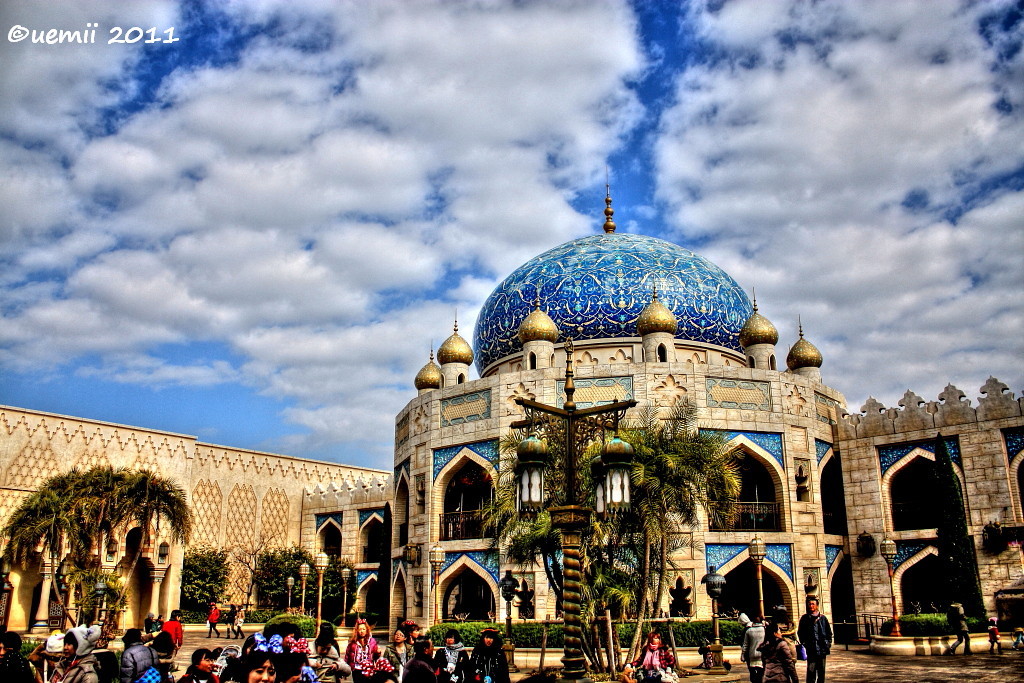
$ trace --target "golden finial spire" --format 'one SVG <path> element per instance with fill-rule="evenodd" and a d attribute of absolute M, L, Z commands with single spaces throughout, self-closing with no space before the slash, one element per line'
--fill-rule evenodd
<path fill-rule="evenodd" d="M 758 312 L 758 308 L 756 298 L 756 288 L 752 287 L 753 310 L 756 314 Z"/>
<path fill-rule="evenodd" d="M 800 339 L 803 339 L 804 336 L 802 328 L 802 322 L 801 317 L 802 316 L 798 315 L 798 331 Z"/>
<path fill-rule="evenodd" d="M 614 210 L 611 206 L 612 200 L 610 193 L 610 183 L 606 181 L 606 196 L 605 200 L 606 206 L 604 213 L 606 217 L 606 220 L 603 226 L 604 231 L 609 234 L 614 233 L 616 229 L 616 225 L 613 220 Z"/>

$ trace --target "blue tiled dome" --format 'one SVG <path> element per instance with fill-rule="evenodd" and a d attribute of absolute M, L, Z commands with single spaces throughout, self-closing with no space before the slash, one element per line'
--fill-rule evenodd
<path fill-rule="evenodd" d="M 746 294 L 728 274 L 705 258 L 679 246 L 657 238 L 633 234 L 613 233 L 583 237 L 560 245 L 528 261 L 506 278 L 486 300 L 475 327 L 474 346 L 477 366 L 480 373 L 493 362 L 522 349 L 517 334 L 521 322 L 530 313 L 539 290 L 541 305 L 563 334 L 579 339 L 636 337 L 636 321 L 651 298 L 653 287 L 656 283 L 659 300 L 679 318 L 678 339 L 705 342 L 740 352 L 738 334 L 753 308 Z"/>

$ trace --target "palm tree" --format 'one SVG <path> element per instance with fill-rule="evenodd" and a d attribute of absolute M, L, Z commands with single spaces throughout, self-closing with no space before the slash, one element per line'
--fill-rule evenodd
<path fill-rule="evenodd" d="M 179 543 L 186 543 L 191 533 L 193 521 L 185 490 L 176 483 L 149 470 L 142 470 L 127 473 L 122 496 L 128 505 L 121 524 L 139 526 L 142 534 L 139 546 L 125 575 L 126 579 L 125 584 L 129 584 L 144 548 L 149 545 L 154 530 L 159 531 L 161 522 L 165 522 L 168 533 L 172 540 Z"/>
<path fill-rule="evenodd" d="M 619 516 L 613 537 L 627 547 L 633 546 L 639 570 L 639 585 L 636 596 L 637 625 L 630 651 L 631 657 L 639 647 L 642 624 L 654 606 L 660 604 L 667 588 L 666 580 L 673 543 L 680 533 L 695 526 L 701 509 L 710 517 L 729 515 L 739 493 L 740 483 L 735 463 L 735 456 L 720 433 L 699 430 L 697 409 L 692 403 L 685 401 L 674 405 L 663 419 L 654 405 L 640 408 L 638 416 L 623 425 L 620 436 L 632 445 L 635 452 L 631 469 L 632 505 L 628 512 Z"/>

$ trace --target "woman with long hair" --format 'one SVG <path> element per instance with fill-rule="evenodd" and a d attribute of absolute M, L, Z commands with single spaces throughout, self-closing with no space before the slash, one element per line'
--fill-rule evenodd
<path fill-rule="evenodd" d="M 377 641 L 373 638 L 371 628 L 365 619 L 359 618 L 356 623 L 345 653 L 345 662 L 352 668 L 353 683 L 368 683 L 374 672 L 374 661 L 380 657 Z"/>
<path fill-rule="evenodd" d="M 764 667 L 762 683 L 800 683 L 796 667 L 796 655 L 793 647 L 781 634 L 781 630 L 778 622 L 772 621 L 767 625 L 764 642 L 757 648 L 761 653 L 762 663 Z"/>

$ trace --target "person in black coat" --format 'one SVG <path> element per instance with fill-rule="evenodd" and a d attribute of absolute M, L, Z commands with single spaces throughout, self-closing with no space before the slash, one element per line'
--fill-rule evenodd
<path fill-rule="evenodd" d="M 428 636 L 419 636 L 413 641 L 414 658 L 406 664 L 402 677 L 403 683 L 437 683 L 436 671 L 433 661 L 433 644 Z"/>
<path fill-rule="evenodd" d="M 506 656 L 502 648 L 503 640 L 497 629 L 490 627 L 481 630 L 481 640 L 474 650 L 471 659 L 471 666 L 475 674 L 476 681 L 480 683 L 510 683 L 510 678 Z"/>
<path fill-rule="evenodd" d="M 434 667 L 437 673 L 438 683 L 467 683 L 471 677 L 472 671 L 469 655 L 460 639 L 459 632 L 454 629 L 449 629 L 445 635 L 445 646 L 437 651 L 434 656 Z"/>
<path fill-rule="evenodd" d="M 800 642 L 807 648 L 807 683 L 825 683 L 825 661 L 830 652 L 833 639 L 833 634 L 828 618 L 819 612 L 819 604 L 817 599 L 811 597 L 807 602 L 808 612 L 800 618 L 797 633 Z"/>

